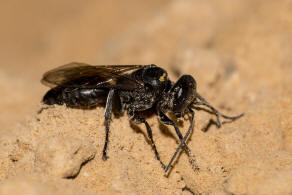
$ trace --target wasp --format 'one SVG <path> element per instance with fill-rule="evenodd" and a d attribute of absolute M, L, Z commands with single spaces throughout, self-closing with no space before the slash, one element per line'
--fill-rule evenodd
<path fill-rule="evenodd" d="M 205 106 L 210 109 L 209 111 L 216 115 L 217 121 L 217 126 L 221 128 L 221 117 L 233 121 L 243 116 L 243 114 L 235 116 L 227 116 L 222 114 L 205 100 L 197 91 L 197 85 L 195 79 L 190 75 L 182 75 L 175 83 L 170 80 L 166 71 L 157 65 L 99 65 L 95 66 L 83 63 L 73 62 L 48 71 L 44 74 L 42 79 L 42 83 L 52 88 L 44 95 L 42 102 L 48 105 L 56 104 L 61 105 L 65 104 L 67 107 L 83 109 L 93 108 L 99 105 L 105 105 L 105 140 L 102 155 L 102 160 L 107 160 L 107 150 L 109 139 L 111 112 L 122 113 L 126 112 L 130 120 L 138 124 L 144 123 L 156 158 L 160 163 L 165 172 L 168 172 L 174 160 L 181 149 L 183 147 L 190 156 L 192 152 L 186 142 L 194 126 L 194 109 L 200 106 Z M 143 112 L 151 109 L 156 113 L 160 122 L 173 127 L 180 141 L 179 145 L 172 157 L 170 161 L 167 165 L 162 162 L 158 151 L 154 141 L 151 128 L 145 117 L 141 116 Z M 190 124 L 184 137 L 176 124 L 168 115 L 169 111 L 176 118 L 181 118 L 186 114 L 190 114 Z"/>

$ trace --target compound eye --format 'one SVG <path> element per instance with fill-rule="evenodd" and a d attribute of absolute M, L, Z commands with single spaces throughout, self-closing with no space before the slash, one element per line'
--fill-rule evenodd
<path fill-rule="evenodd" d="M 161 86 L 161 83 L 163 83 L 168 80 L 166 71 L 158 67 L 150 67 L 152 68 L 145 69 L 142 75 L 143 81 L 148 84 L 155 88 Z"/>
<path fill-rule="evenodd" d="M 196 83 L 193 77 L 189 75 L 184 75 L 176 82 L 171 90 L 171 92 L 173 95 L 173 104 L 172 111 L 178 115 L 178 113 L 182 113 L 190 103 L 194 100 L 196 91 Z"/>

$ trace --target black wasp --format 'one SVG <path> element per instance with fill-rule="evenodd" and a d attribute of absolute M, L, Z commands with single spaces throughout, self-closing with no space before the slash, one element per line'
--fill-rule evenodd
<path fill-rule="evenodd" d="M 231 117 L 221 114 L 202 97 L 196 92 L 196 80 L 190 75 L 182 75 L 176 83 L 170 81 L 165 70 L 153 64 L 149 65 L 108 65 L 94 66 L 83 63 L 72 63 L 61 66 L 44 74 L 42 81 L 43 84 L 52 87 L 43 98 L 43 103 L 50 105 L 57 104 L 61 105 L 64 104 L 68 107 L 79 108 L 84 109 L 94 107 L 99 104 L 105 104 L 105 140 L 102 157 L 105 161 L 107 158 L 107 149 L 109 137 L 109 125 L 111 112 L 123 113 L 125 110 L 131 120 L 136 123 L 144 123 L 156 157 L 162 165 L 163 169 L 167 172 L 176 156 L 183 146 L 189 155 L 192 153 L 186 142 L 186 141 L 193 127 L 194 121 L 194 113 L 193 109 L 200 105 L 208 107 L 217 118 L 217 126 L 221 126 L 220 117 L 232 120 L 240 118 L 243 114 Z M 157 111 L 158 117 L 161 123 L 168 125 L 173 126 L 178 137 L 179 137 L 180 143 L 176 151 L 167 166 L 161 160 L 152 136 L 152 131 L 145 118 L 140 115 L 144 111 L 153 108 Z M 169 111 L 178 118 L 187 113 L 191 114 L 190 125 L 184 137 L 176 124 L 165 114 Z"/>

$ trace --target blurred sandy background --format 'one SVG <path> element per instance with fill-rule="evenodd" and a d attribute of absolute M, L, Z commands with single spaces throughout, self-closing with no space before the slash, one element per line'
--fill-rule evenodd
<path fill-rule="evenodd" d="M 207 0 L 139 1 L 130 0 L 116 1 L 112 0 L 40 1 L 33 0 L 23 1 L 12 0 L 6 1 L 1 0 L 0 5 L 0 111 L 0 194 L 182 194 L 292 194 L 292 58 L 292 0 L 235 0 L 211 1 Z M 230 115 L 246 112 L 244 118 L 217 129 L 214 125 L 206 132 L 201 131 L 214 116 L 197 111 L 194 132 L 188 143 L 196 157 L 201 170 L 196 172 L 192 169 L 186 154 L 182 152 L 169 176 L 165 177 L 163 171 L 155 158 L 147 139 L 144 126 L 131 125 L 126 115 L 119 118 L 112 117 L 109 152 L 110 159 L 105 162 L 100 159 L 104 139 L 103 108 L 99 107 L 95 110 L 72 110 L 59 105 L 45 110 L 40 114 L 36 113 L 42 106 L 39 101 L 48 89 L 39 82 L 45 71 L 73 61 L 85 62 L 91 64 L 157 64 L 166 69 L 171 79 L 176 80 L 180 74 L 191 74 L 196 78 L 199 92 L 221 111 Z M 160 125 L 154 116 L 148 119 L 153 129 L 154 138 L 163 161 L 167 163 L 177 146 L 178 142 L 173 129 Z M 180 128 L 187 129 L 188 120 Z"/>

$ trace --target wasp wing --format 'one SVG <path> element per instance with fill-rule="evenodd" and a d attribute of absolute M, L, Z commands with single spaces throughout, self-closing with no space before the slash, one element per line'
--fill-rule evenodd
<path fill-rule="evenodd" d="M 69 87 L 88 88 L 112 88 L 127 89 L 129 90 L 134 89 L 143 84 L 131 77 L 130 73 L 147 65 L 107 65 L 93 66 L 88 64 L 82 63 L 72 62 L 49 71 L 44 74 L 41 82 L 45 85 L 50 87 L 61 86 Z"/>

